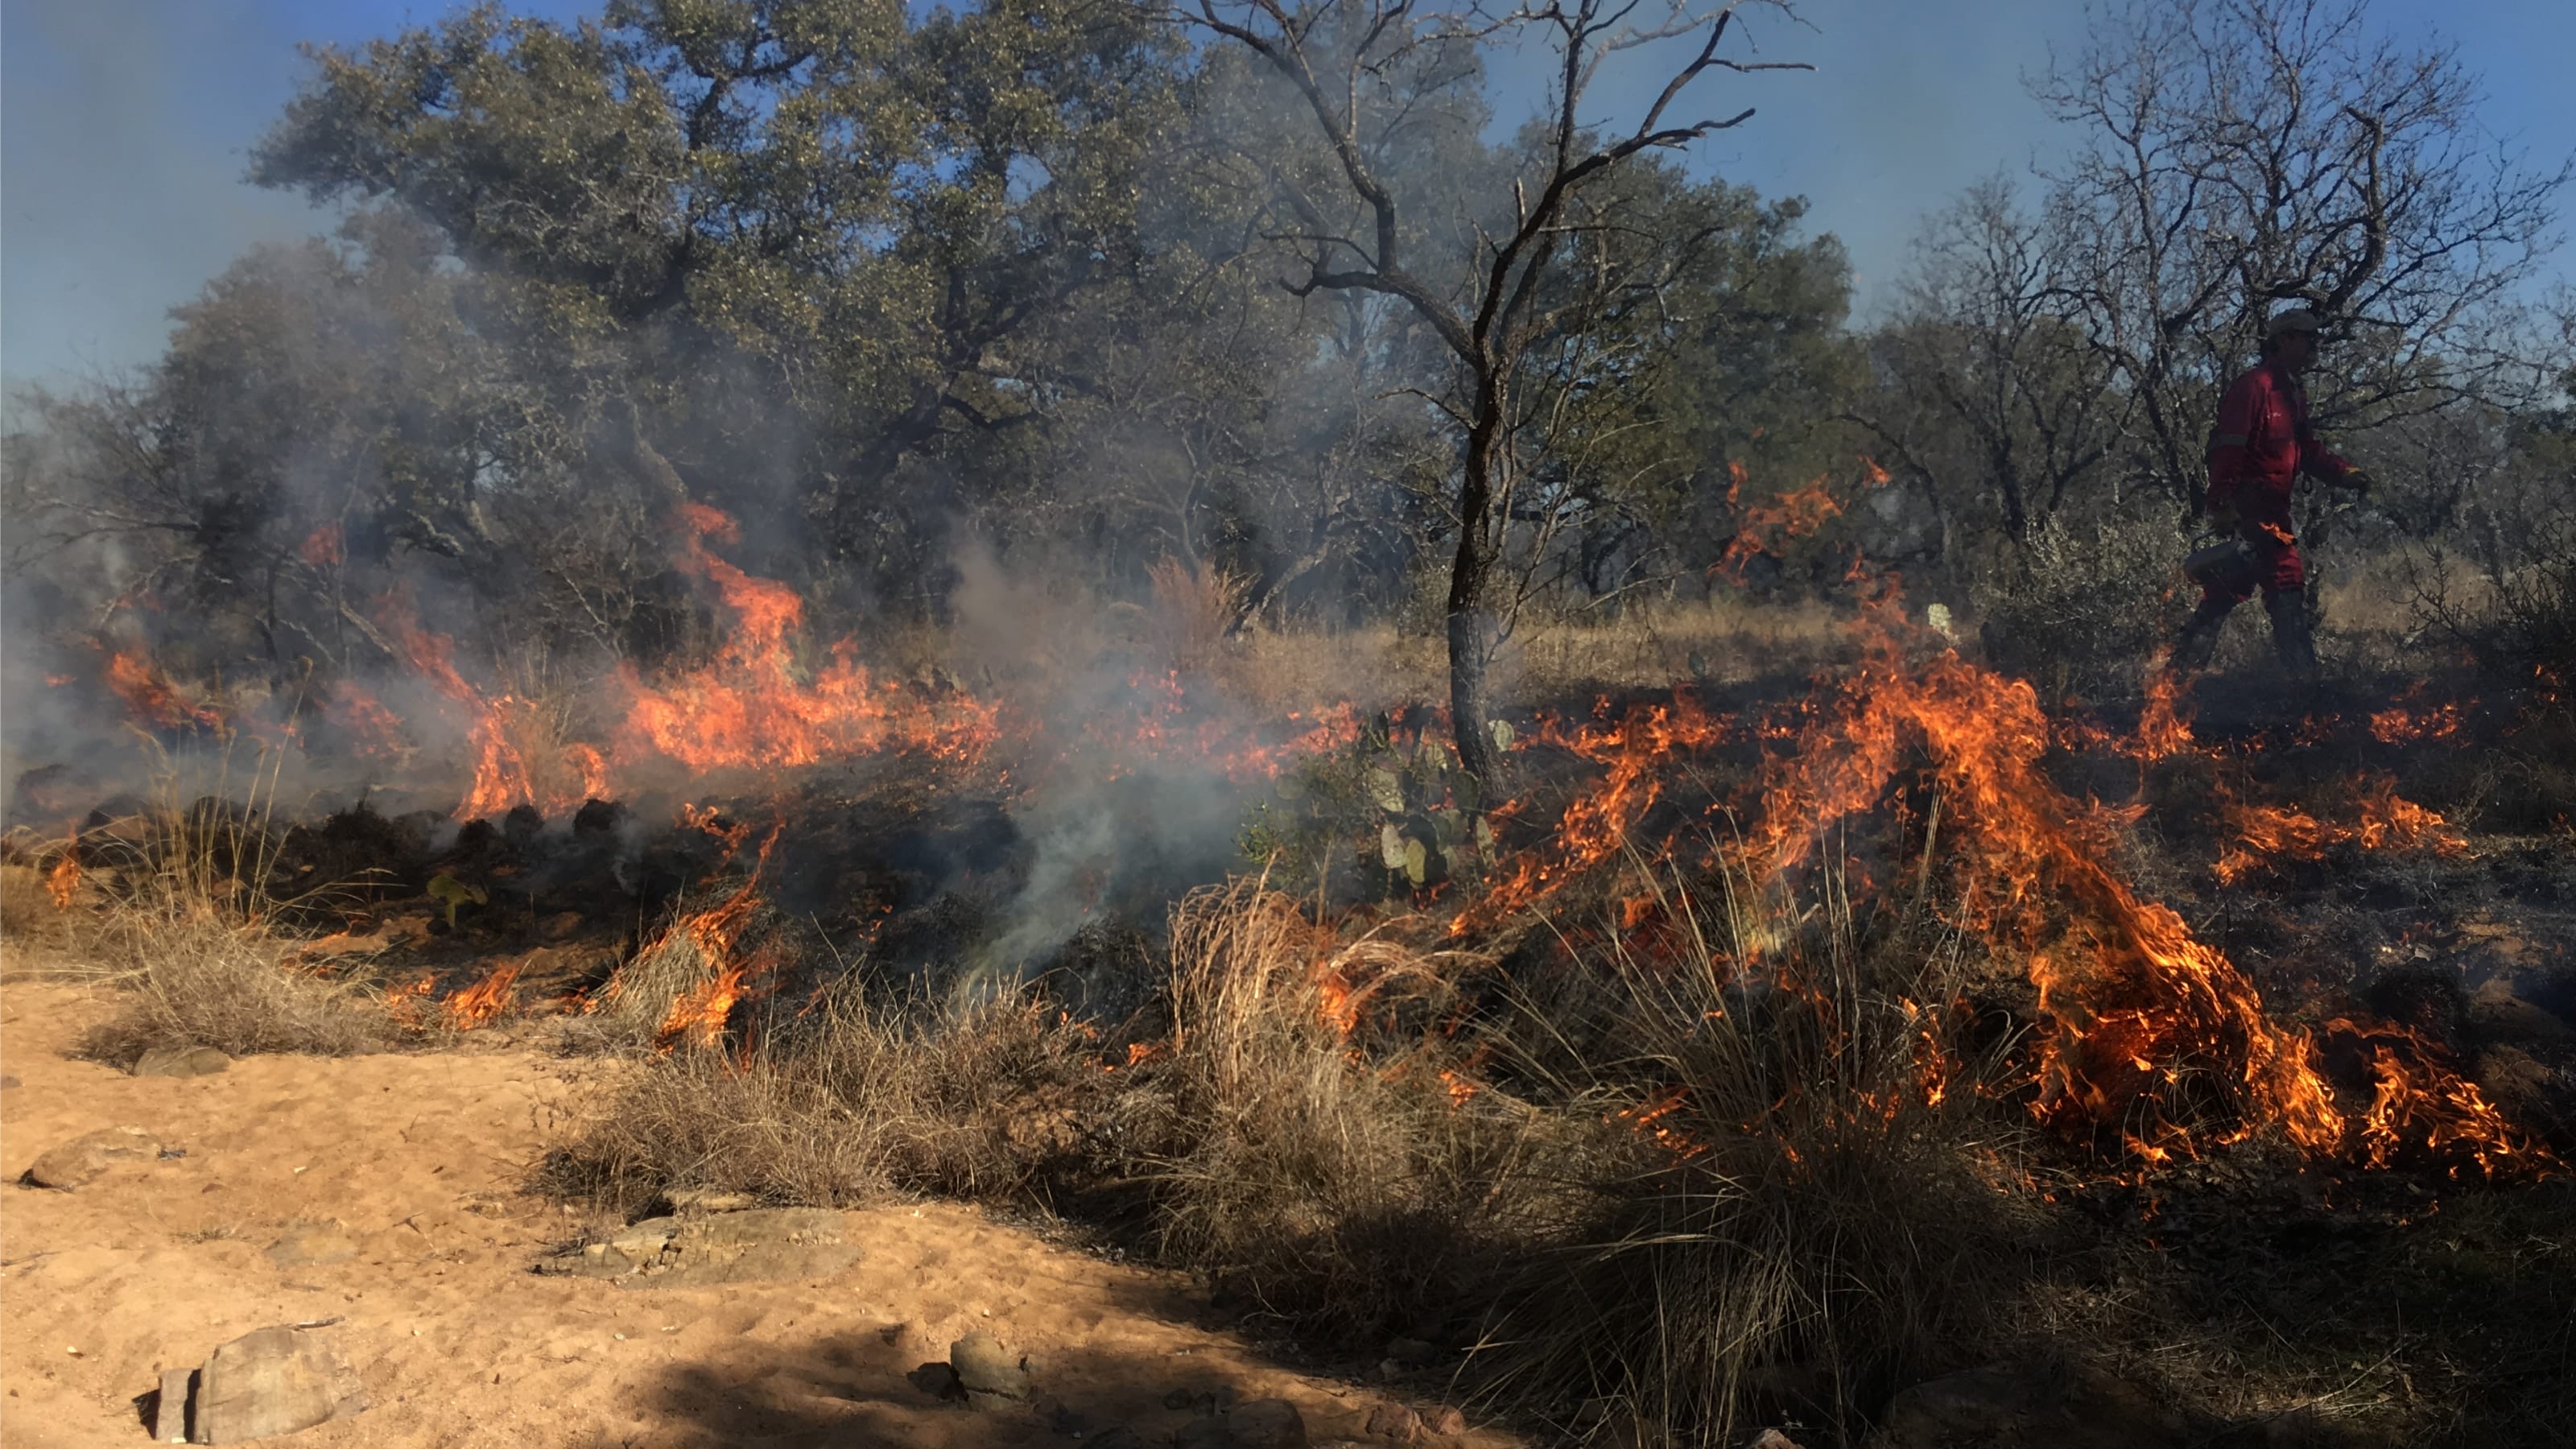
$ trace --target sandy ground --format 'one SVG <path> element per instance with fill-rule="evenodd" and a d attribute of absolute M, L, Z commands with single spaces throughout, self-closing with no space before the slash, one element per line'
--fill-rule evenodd
<path fill-rule="evenodd" d="M 855 1214 L 865 1256 L 845 1273 L 806 1283 L 642 1291 L 530 1272 L 531 1261 L 587 1225 L 520 1187 L 554 1125 L 607 1064 L 517 1052 L 243 1059 L 223 1074 L 189 1080 L 136 1079 L 63 1053 L 109 1004 L 83 988 L 20 982 L 0 988 L 0 1067 L 17 1080 L 0 1104 L 0 1434 L 11 1447 L 148 1443 L 137 1404 L 166 1368 L 199 1364 L 216 1345 L 261 1327 L 330 1318 L 372 1401 L 368 1413 L 293 1437 L 308 1446 L 926 1446 L 1077 1444 L 1029 1415 L 983 1415 L 937 1401 L 907 1378 L 960 1333 L 982 1328 L 1039 1357 L 1042 1388 L 1091 1421 L 1086 1440 L 1121 1422 L 1158 1445 L 1191 1417 L 1163 1402 L 1176 1389 L 1296 1400 L 1317 1442 L 1359 1437 L 1377 1389 L 1290 1373 L 1204 1321 L 1181 1280 L 1065 1250 L 955 1204 L 889 1204 Z M 16 1178 L 44 1150 L 87 1131 L 138 1125 L 186 1156 L 123 1165 L 75 1193 L 18 1186 Z M 288 1224 L 335 1220 L 361 1245 L 352 1262 L 281 1268 L 264 1251 Z M 1455 1443 L 1498 1447 L 1512 1441 L 1481 1433 Z"/>

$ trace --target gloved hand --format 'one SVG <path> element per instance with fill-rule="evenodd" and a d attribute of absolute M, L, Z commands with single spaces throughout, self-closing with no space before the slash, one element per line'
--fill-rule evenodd
<path fill-rule="evenodd" d="M 2358 494 L 2367 495 L 2375 485 L 2375 479 L 2364 469 L 2357 467 L 2349 467 L 2341 480 L 2343 486 Z"/>

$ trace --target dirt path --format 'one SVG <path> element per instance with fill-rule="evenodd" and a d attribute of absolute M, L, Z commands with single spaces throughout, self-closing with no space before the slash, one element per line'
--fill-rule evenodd
<path fill-rule="evenodd" d="M 605 1064 L 520 1053 L 244 1058 L 222 1074 L 190 1080 L 137 1079 L 63 1054 L 108 1003 L 79 988 L 19 983 L 0 989 L 0 1065 L 19 1082 L 0 1098 L 0 1433 L 14 1446 L 145 1444 L 136 1403 L 167 1367 L 199 1364 L 216 1345 L 264 1326 L 332 1318 L 373 1405 L 366 1414 L 293 1437 L 307 1446 L 925 1446 L 1079 1444 L 1120 1423 L 1159 1445 L 1192 1417 L 1163 1403 L 1176 1389 L 1295 1400 L 1318 1443 L 1361 1436 L 1373 1392 L 1272 1367 L 1237 1340 L 1193 1325 L 1200 1312 L 1178 1280 L 1066 1251 L 953 1204 L 887 1205 L 855 1214 L 862 1261 L 832 1278 L 791 1284 L 629 1291 L 604 1282 L 532 1275 L 531 1260 L 586 1225 L 519 1189 L 548 1132 Z M 1083 1440 L 1058 1435 L 1033 1414 L 981 1415 L 934 1400 L 906 1376 L 975 1328 L 1039 1355 L 1043 1388 L 1089 1421 Z M 74 1193 L 15 1185 L 39 1153 L 82 1132 L 138 1125 L 186 1156 L 124 1165 Z M 338 1264 L 280 1267 L 265 1251 L 289 1223 L 339 1221 L 360 1252 Z M 1480 1434 L 1455 1443 L 1500 1446 L 1510 1441 Z"/>

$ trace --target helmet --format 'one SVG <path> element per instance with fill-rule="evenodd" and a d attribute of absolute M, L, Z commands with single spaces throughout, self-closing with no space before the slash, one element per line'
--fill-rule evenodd
<path fill-rule="evenodd" d="M 2322 330 L 2322 321 L 2314 311 L 2301 307 L 2287 310 L 2269 318 L 2264 333 L 2266 340 L 2277 338 L 2288 332 L 2299 331 L 2314 334 Z"/>

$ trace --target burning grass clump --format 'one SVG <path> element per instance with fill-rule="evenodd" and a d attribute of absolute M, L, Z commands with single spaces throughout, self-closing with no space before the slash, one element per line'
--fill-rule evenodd
<path fill-rule="evenodd" d="M 1480 1317 L 1509 1261 L 1554 1239 L 1573 1209 L 1565 1170 L 1599 1148 L 1597 1123 L 1555 1115 L 1497 1089 L 1477 1074 L 1479 1047 L 1461 1033 L 1384 1031 L 1385 1023 L 1441 1020 L 1462 971 L 1477 965 L 1463 952 L 1423 952 L 1373 938 L 1339 948 L 1286 897 L 1249 882 L 1195 893 L 1174 911 L 1169 1001 L 1173 1024 L 1169 1058 L 1155 1079 L 1172 1148 L 1139 1165 L 1153 1195 L 1155 1240 L 1165 1260 L 1202 1267 L 1255 1306 L 1329 1335 L 1359 1339 L 1394 1331 L 1453 1338 Z"/>
<path fill-rule="evenodd" d="M 1711 926 L 1687 889 L 1666 892 L 1681 948 L 1646 959 L 1619 938 L 1587 960 L 1603 998 L 1591 1011 L 1603 1049 L 1554 1054 L 1544 1066 L 1567 1113 L 1606 1124 L 1619 1150 L 1585 1173 L 1581 1218 L 1502 1290 L 1482 1358 L 1493 1391 L 1531 1404 L 1589 1406 L 1568 1428 L 1581 1443 L 1735 1444 L 1748 1424 L 1791 1420 L 1857 1432 L 1891 1392 L 1990 1343 L 2036 1272 L 2049 1224 L 2025 1180 L 2026 1133 L 2000 1124 L 1992 1103 L 2005 1083 L 2001 1055 L 1973 1056 L 1964 1044 L 1967 994 L 1956 945 L 1903 922 L 1872 945 L 1833 901 L 1813 912 L 1744 908 L 1751 884 L 1719 882 L 1732 925 Z"/>

